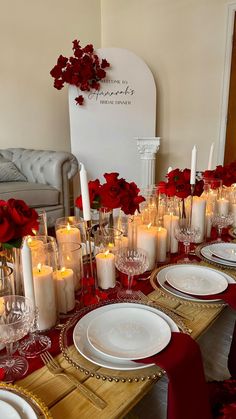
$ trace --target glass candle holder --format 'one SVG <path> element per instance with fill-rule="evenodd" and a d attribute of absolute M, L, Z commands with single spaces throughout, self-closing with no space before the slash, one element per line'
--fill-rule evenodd
<path fill-rule="evenodd" d="M 73 277 L 74 283 L 74 290 L 77 291 L 81 288 L 82 268 L 82 245 L 77 243 L 69 242 L 60 242 L 58 248 L 58 260 L 60 269 L 66 268 L 72 270 Z"/>
<path fill-rule="evenodd" d="M 57 310 L 55 289 L 54 280 L 54 274 L 57 270 L 58 263 L 57 262 L 57 248 L 55 241 L 51 240 L 44 244 L 43 242 L 39 252 L 37 248 L 31 248 L 33 277 L 35 300 L 36 306 L 38 310 L 38 324 L 39 330 L 46 330 L 52 328 L 57 323 Z"/>
<path fill-rule="evenodd" d="M 73 216 L 68 216 L 70 217 L 65 217 L 57 219 L 55 225 L 56 238 L 58 243 L 58 245 L 61 241 L 62 243 L 69 242 L 80 244 L 82 243 L 80 242 L 85 242 L 85 227 L 84 222 L 81 218 Z"/>

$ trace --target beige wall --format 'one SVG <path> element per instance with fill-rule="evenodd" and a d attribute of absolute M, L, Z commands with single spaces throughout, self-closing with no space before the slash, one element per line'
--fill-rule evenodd
<path fill-rule="evenodd" d="M 154 75 L 157 88 L 157 135 L 161 137 L 161 146 L 158 156 L 158 178 L 162 177 L 168 166 L 179 167 L 189 167 L 192 146 L 196 144 L 198 148 L 198 169 L 202 170 L 206 167 L 210 145 L 214 141 L 218 148 L 225 46 L 227 14 L 227 0 L 102 0 L 102 46 L 123 47 L 131 50 L 144 59 L 149 66 Z M 217 150 L 214 157 L 216 162 Z"/>
<path fill-rule="evenodd" d="M 227 17 L 227 0 L 40 0 L 0 0 L 1 11 L 0 18 L 0 148 L 17 146 L 65 150 L 70 150 L 70 141 L 67 94 L 67 87 L 60 92 L 53 88 L 53 80 L 49 73 L 60 53 L 67 55 L 71 52 L 71 43 L 74 38 L 81 39 L 82 43 L 92 43 L 97 47 L 124 47 L 134 52 L 146 61 L 154 75 L 157 87 L 157 127 L 156 134 L 161 137 L 161 148 L 158 155 L 158 178 L 162 177 L 168 166 L 179 167 L 189 166 L 192 145 L 196 143 L 198 147 L 198 169 L 204 169 L 207 163 L 209 148 L 213 140 L 218 147 L 219 135 Z"/>
<path fill-rule="evenodd" d="M 53 88 L 53 80 L 49 73 L 61 53 L 67 57 L 71 53 L 72 41 L 79 38 L 82 44 L 93 43 L 96 48 L 100 47 L 101 22 L 100 15 L 100 0 L 0 0 L 0 137 L 0 148 L 13 147 L 26 147 L 61 150 L 70 150 L 69 118 L 68 113 L 67 88 L 59 91 Z"/>

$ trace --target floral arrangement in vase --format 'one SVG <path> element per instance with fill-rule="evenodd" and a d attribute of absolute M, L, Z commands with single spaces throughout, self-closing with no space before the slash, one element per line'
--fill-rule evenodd
<path fill-rule="evenodd" d="M 98 209 L 102 208 L 107 209 L 107 211 L 119 208 L 127 215 L 133 215 L 137 209 L 139 212 L 139 204 L 146 199 L 139 194 L 140 190 L 134 182 L 128 182 L 124 179 L 119 177 L 119 173 L 114 172 L 112 173 L 106 173 L 103 175 L 106 181 L 104 184 L 101 184 L 99 180 L 97 179 L 88 183 L 90 199 L 91 208 Z M 78 208 L 82 210 L 82 199 L 81 195 L 77 197 L 75 203 Z"/>
<path fill-rule="evenodd" d="M 17 200 L 12 198 L 7 201 L 0 200 L 0 242 L 5 248 L 10 247 L 20 247 L 23 236 L 29 235 L 33 234 L 34 230 L 38 230 L 39 225 L 38 222 L 38 215 L 36 211 L 28 206 L 23 200 Z"/>
<path fill-rule="evenodd" d="M 185 168 L 183 171 L 177 168 L 171 171 L 166 175 L 167 179 L 167 182 L 162 181 L 158 183 L 158 191 L 170 197 L 174 197 L 175 196 L 181 199 L 184 199 L 191 195 L 191 190 L 190 179 L 191 173 L 190 169 Z M 204 183 L 203 180 L 197 180 L 194 189 L 194 195 L 199 196 L 203 193 L 203 187 Z"/>
<path fill-rule="evenodd" d="M 204 171 L 203 175 L 204 179 L 211 179 L 222 180 L 222 184 L 226 186 L 230 186 L 234 183 L 236 183 L 236 161 L 224 166 L 220 165 L 219 165 L 213 170 L 208 170 Z"/>
<path fill-rule="evenodd" d="M 76 86 L 81 92 L 85 91 L 89 91 L 92 89 L 99 90 L 101 84 L 98 82 L 106 77 L 106 73 L 105 68 L 111 67 L 110 66 L 106 59 L 100 60 L 98 56 L 95 52 L 92 44 L 89 44 L 82 48 L 79 40 L 73 40 L 73 56 L 68 58 L 61 55 L 57 58 L 57 63 L 50 72 L 51 75 L 54 79 L 54 87 L 59 90 L 63 88 L 65 83 Z M 79 95 L 75 99 L 77 105 L 83 105 L 84 101 L 83 95 Z"/>

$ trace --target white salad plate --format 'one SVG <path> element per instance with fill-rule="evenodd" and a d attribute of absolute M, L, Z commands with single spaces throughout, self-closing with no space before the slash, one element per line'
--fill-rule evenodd
<path fill-rule="evenodd" d="M 181 292 L 200 296 L 204 296 L 221 293 L 227 288 L 228 282 L 224 276 L 224 275 L 219 272 L 215 271 L 211 269 L 207 269 L 202 266 L 194 266 L 186 264 L 181 266 L 178 268 L 173 268 L 166 272 L 165 277 L 169 284 L 176 289 Z"/>
<path fill-rule="evenodd" d="M 26 400 L 18 395 L 10 391 L 4 389 L 0 389 L 0 418 L 13 419 L 37 419 L 37 416 L 35 412 L 32 407 L 28 404 Z M 8 415 L 5 413 L 9 411 Z"/>
<path fill-rule="evenodd" d="M 4 401 L 0 399 L 0 416 L 1 418 L 14 419 L 21 419 L 21 417 L 18 413 L 16 409 L 10 404 L 9 403 Z"/>
<path fill-rule="evenodd" d="M 171 270 L 173 270 L 173 272 L 178 272 L 178 270 L 187 265 L 185 264 L 176 264 L 178 265 L 173 265 L 167 266 L 161 269 L 153 279 L 152 281 L 151 281 L 154 287 L 154 288 L 158 288 L 158 283 L 162 289 L 166 291 L 175 296 L 185 300 L 189 300 L 193 302 L 197 302 L 214 303 L 218 303 L 223 301 L 220 299 L 212 299 L 210 300 L 206 299 L 202 300 L 202 299 L 185 294 L 170 286 L 166 280 L 166 274 Z M 229 285 L 230 284 L 234 284 L 235 282 L 233 278 L 229 275 L 225 273 L 220 273 L 225 277 Z M 209 270 L 218 273 L 217 269 L 207 267 L 202 267 L 207 271 Z M 193 271 L 197 265 L 195 264 L 190 264 L 188 265 L 192 267 Z"/>
<path fill-rule="evenodd" d="M 222 249 L 226 248 L 225 245 L 229 244 L 231 247 L 232 249 L 232 243 L 212 243 L 201 248 L 200 252 L 203 257 L 211 262 L 217 263 L 224 266 L 232 267 L 236 267 L 236 262 L 229 261 L 217 256 L 215 252 L 222 251 Z"/>
<path fill-rule="evenodd" d="M 211 245 L 213 247 L 209 249 L 211 249 L 213 254 L 218 257 L 226 261 L 236 263 L 236 244 L 234 243 L 215 243 Z"/>
<path fill-rule="evenodd" d="M 91 345 L 97 350 L 103 354 L 108 355 L 121 360 L 137 360 L 151 356 L 163 350 L 168 344 L 171 338 L 171 331 L 167 322 L 160 316 L 150 311 L 132 307 L 127 307 L 115 308 L 109 311 L 109 315 L 105 312 L 100 314 L 89 323 L 87 331 L 87 337 Z"/>
<path fill-rule="evenodd" d="M 151 312 L 165 320 L 169 325 L 171 332 L 179 332 L 178 326 L 176 324 L 168 315 L 157 309 L 143 304 L 129 303 L 117 303 L 104 306 L 96 309 L 90 312 L 80 319 L 75 326 L 73 333 L 73 339 L 75 347 L 82 356 L 95 364 L 106 368 L 123 371 L 129 371 L 139 369 L 147 368 L 155 364 L 144 364 L 128 360 L 119 360 L 107 355 L 103 354 L 95 349 L 90 343 L 87 337 L 87 331 L 90 323 L 101 314 L 106 313 L 108 319 L 112 310 L 120 308 L 136 308 L 142 313 L 145 311 Z"/>

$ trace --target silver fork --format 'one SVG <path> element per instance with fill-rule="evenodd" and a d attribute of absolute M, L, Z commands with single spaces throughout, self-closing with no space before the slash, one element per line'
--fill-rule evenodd
<path fill-rule="evenodd" d="M 59 364 L 52 356 L 49 352 L 46 351 L 40 355 L 41 358 L 43 362 L 50 372 L 54 375 L 60 375 L 64 376 L 68 379 L 79 389 L 83 396 L 87 398 L 94 406 L 102 410 L 103 409 L 107 406 L 107 403 L 81 383 L 71 374 L 67 372 L 64 368 L 62 368 Z"/>

